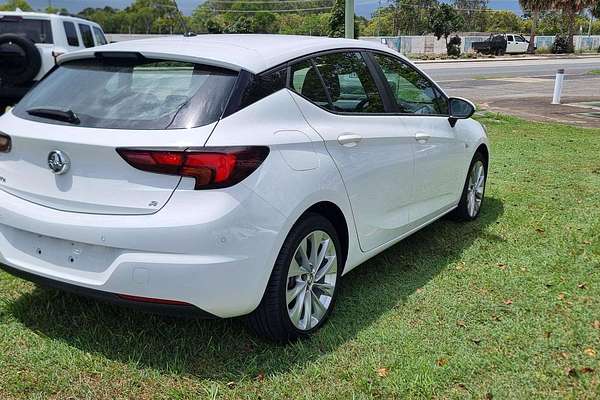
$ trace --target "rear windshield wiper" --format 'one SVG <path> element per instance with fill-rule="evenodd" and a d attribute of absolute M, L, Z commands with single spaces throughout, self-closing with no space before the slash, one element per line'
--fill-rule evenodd
<path fill-rule="evenodd" d="M 55 108 L 33 108 L 25 111 L 30 115 L 45 118 L 57 120 L 74 124 L 79 124 L 80 120 L 72 110 L 67 110 Z"/>

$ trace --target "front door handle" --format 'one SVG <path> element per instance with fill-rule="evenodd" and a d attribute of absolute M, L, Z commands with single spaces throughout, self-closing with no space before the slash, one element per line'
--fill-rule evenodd
<path fill-rule="evenodd" d="M 430 138 L 430 135 L 425 133 L 417 133 L 415 134 L 415 138 L 419 143 L 423 144 L 427 142 Z"/>
<path fill-rule="evenodd" d="M 362 140 L 362 136 L 355 134 L 343 134 L 338 137 L 338 142 L 342 145 L 348 147 L 353 147 L 355 146 Z"/>

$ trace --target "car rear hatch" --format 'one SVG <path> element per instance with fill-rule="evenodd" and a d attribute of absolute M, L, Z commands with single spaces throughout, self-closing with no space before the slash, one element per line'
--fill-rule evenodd
<path fill-rule="evenodd" d="M 150 214 L 158 211 L 166 204 L 181 180 L 179 176 L 151 173 L 133 167 L 116 151 L 123 148 L 144 149 L 183 149 L 203 146 L 217 123 L 237 75 L 232 72 L 185 63 L 156 61 L 150 60 L 97 62 L 85 60 L 62 66 L 43 81 L 10 113 L 0 119 L 0 130 L 11 139 L 10 151 L 0 154 L 0 189 L 37 204 L 63 211 L 102 214 Z"/>

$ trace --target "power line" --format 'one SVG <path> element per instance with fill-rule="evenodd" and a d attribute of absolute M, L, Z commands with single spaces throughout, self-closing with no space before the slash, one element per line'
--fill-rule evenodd
<path fill-rule="evenodd" d="M 211 9 L 209 10 L 215 12 L 232 13 L 279 13 L 296 12 L 313 11 L 326 10 L 330 10 L 331 6 L 329 7 L 322 7 L 308 8 L 296 9 L 262 10 L 243 10 L 221 9 Z"/>

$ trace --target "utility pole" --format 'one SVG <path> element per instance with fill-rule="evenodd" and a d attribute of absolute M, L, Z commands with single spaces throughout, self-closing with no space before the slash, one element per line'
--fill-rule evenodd
<path fill-rule="evenodd" d="M 354 0 L 345 0 L 345 37 L 352 39 L 354 38 Z"/>

